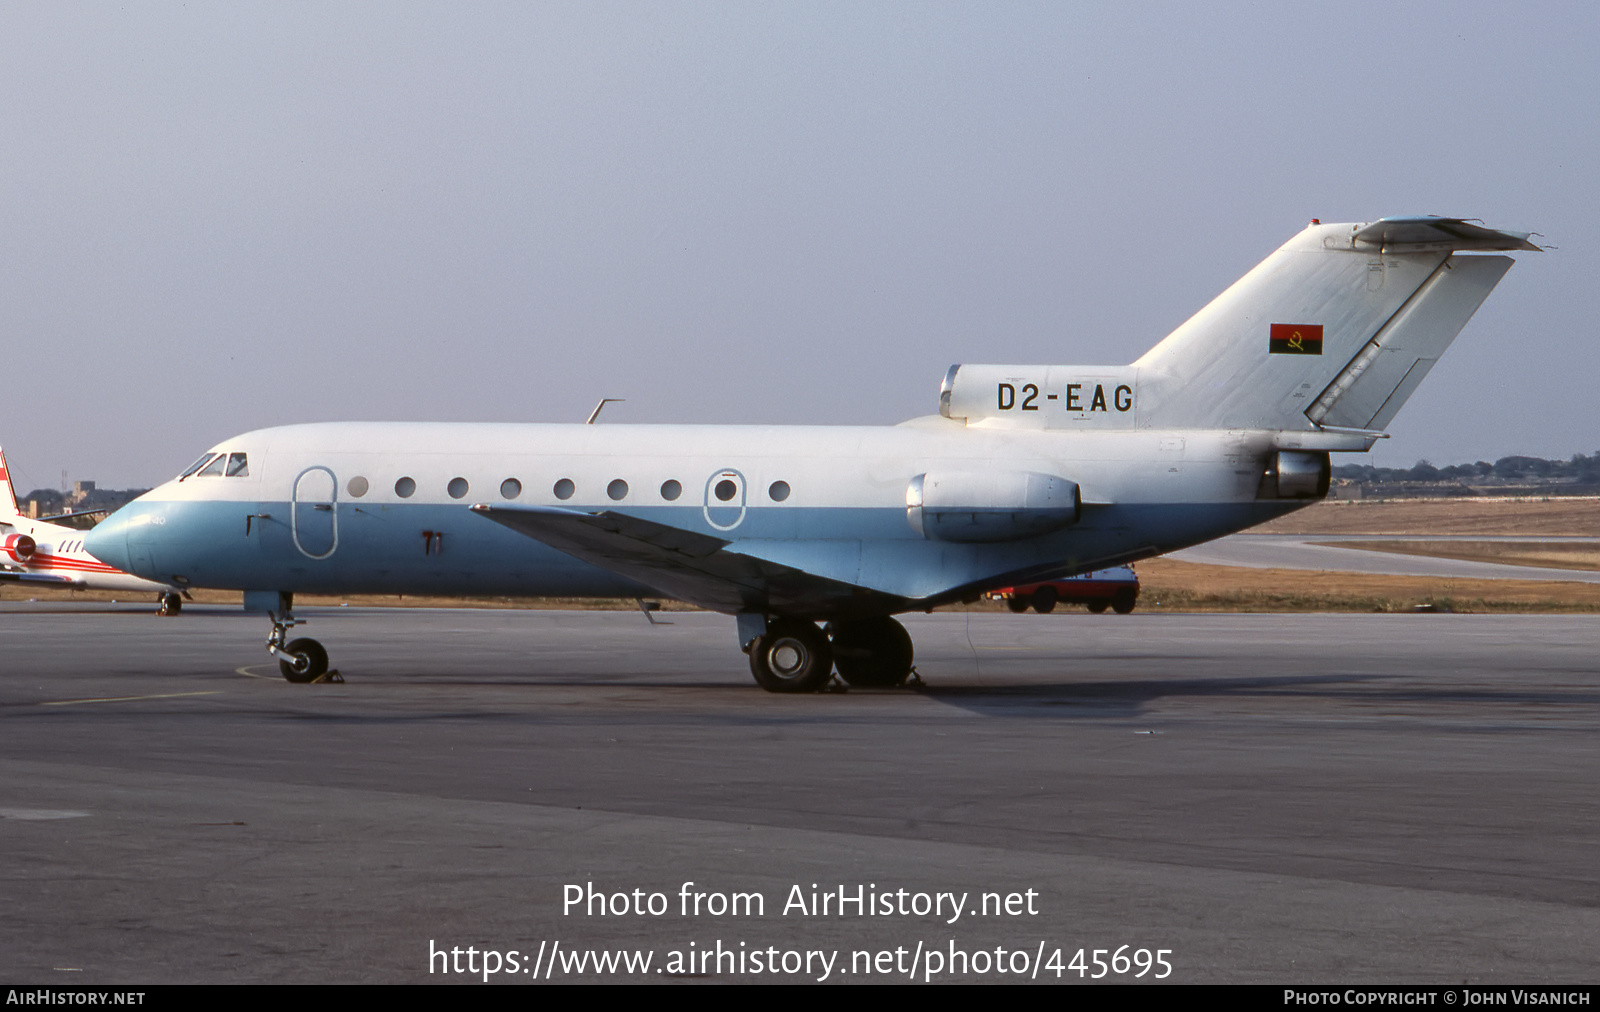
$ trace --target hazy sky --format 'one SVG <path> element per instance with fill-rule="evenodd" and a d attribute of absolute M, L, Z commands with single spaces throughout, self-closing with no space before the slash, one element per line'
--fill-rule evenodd
<path fill-rule="evenodd" d="M 579 421 L 605 395 L 609 421 L 890 423 L 936 410 L 939 380 L 952 362 L 1126 364 L 1306 224 L 1433 212 L 1541 234 L 1560 250 L 1525 255 L 1408 405 L 1371 461 L 1388 465 L 1600 450 L 1596 256 L 1600 13 L 1590 4 L 596 3 L 3 3 L 0 15 L 0 437 L 24 491 L 69 477 L 119 487 L 160 482 L 218 439 L 259 426 L 328 419 Z"/>

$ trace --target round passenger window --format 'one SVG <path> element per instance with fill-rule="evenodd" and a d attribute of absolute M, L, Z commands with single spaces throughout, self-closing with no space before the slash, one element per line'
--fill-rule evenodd
<path fill-rule="evenodd" d="M 502 497 L 508 500 L 515 499 L 520 496 L 522 489 L 520 481 L 514 478 L 508 478 L 501 484 L 500 491 Z"/>
<path fill-rule="evenodd" d="M 731 501 L 737 493 L 737 486 L 732 480 L 724 479 L 715 484 L 714 493 L 717 499 L 723 502 Z"/>
<path fill-rule="evenodd" d="M 674 501 L 678 499 L 682 492 L 682 486 L 679 481 L 669 479 L 662 484 L 660 491 L 661 497 L 667 501 Z"/>
<path fill-rule="evenodd" d="M 783 502 L 789 497 L 791 490 L 787 482 L 780 480 L 772 483 L 769 487 L 768 493 L 770 498 L 776 502 Z"/>
<path fill-rule="evenodd" d="M 571 498 L 575 492 L 575 483 L 570 479 L 564 478 L 557 481 L 553 487 L 553 491 L 556 497 L 561 500 L 566 500 Z"/>
<path fill-rule="evenodd" d="M 416 483 L 414 479 L 410 477 L 402 477 L 395 482 L 395 493 L 401 498 L 409 498 L 415 493 L 416 487 Z"/>
<path fill-rule="evenodd" d="M 625 480 L 619 478 L 610 482 L 607 488 L 607 495 L 614 501 L 619 501 L 623 499 L 628 495 L 629 487 Z"/>
<path fill-rule="evenodd" d="M 447 492 L 452 498 L 459 499 L 463 498 L 469 492 L 469 482 L 463 477 L 458 476 L 452 479 L 447 486 Z"/>
<path fill-rule="evenodd" d="M 347 485 L 347 489 L 350 495 L 358 498 L 364 496 L 369 490 L 369 480 L 362 476 L 357 476 L 350 479 Z"/>

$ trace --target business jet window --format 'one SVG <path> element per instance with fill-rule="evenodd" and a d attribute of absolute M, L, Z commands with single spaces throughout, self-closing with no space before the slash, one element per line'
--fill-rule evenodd
<path fill-rule="evenodd" d="M 787 482 L 779 480 L 772 483 L 769 488 L 768 493 L 770 498 L 776 502 L 783 502 L 789 497 L 791 490 Z"/>
<path fill-rule="evenodd" d="M 401 498 L 409 498 L 416 492 L 416 483 L 414 479 L 408 476 L 397 480 L 395 484 L 395 494 Z"/>
<path fill-rule="evenodd" d="M 369 480 L 362 476 L 357 476 L 350 479 L 347 485 L 347 488 L 350 495 L 357 498 L 362 497 L 369 491 Z"/>
<path fill-rule="evenodd" d="M 660 491 L 661 497 L 665 500 L 670 501 L 674 501 L 678 499 L 682 492 L 682 484 L 678 481 L 669 479 L 662 484 Z"/>
<path fill-rule="evenodd" d="M 209 477 L 222 476 L 228 459 L 227 454 L 219 454 L 207 465 L 197 472 L 196 477 Z"/>
<path fill-rule="evenodd" d="M 518 498 L 521 494 L 522 488 L 520 481 L 514 478 L 508 478 L 500 485 L 500 493 L 504 499 L 511 500 Z"/>
<path fill-rule="evenodd" d="M 614 501 L 619 501 L 623 499 L 628 495 L 629 487 L 625 480 L 618 478 L 609 483 L 607 490 L 608 496 Z"/>
<path fill-rule="evenodd" d="M 225 474 L 230 477 L 249 475 L 246 453 L 231 453 Z"/>
<path fill-rule="evenodd" d="M 570 479 L 564 478 L 557 481 L 553 487 L 553 492 L 558 499 L 565 500 L 569 499 L 575 494 L 575 483 Z"/>

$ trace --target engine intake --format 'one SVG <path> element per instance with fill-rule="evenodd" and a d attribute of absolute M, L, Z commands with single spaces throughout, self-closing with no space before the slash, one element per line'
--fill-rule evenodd
<path fill-rule="evenodd" d="M 37 544 L 32 537 L 22 534 L 12 534 L 7 536 L 0 546 L 0 551 L 17 564 L 26 565 L 31 561 L 37 551 Z"/>

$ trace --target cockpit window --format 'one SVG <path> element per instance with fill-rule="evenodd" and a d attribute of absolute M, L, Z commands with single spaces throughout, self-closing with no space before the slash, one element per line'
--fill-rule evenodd
<path fill-rule="evenodd" d="M 196 473 L 195 477 L 222 476 L 228 458 L 226 454 L 219 454 L 208 464 Z"/>
<path fill-rule="evenodd" d="M 242 452 L 235 452 L 230 454 L 225 474 L 230 477 L 237 476 L 249 476 L 247 454 Z"/>
<path fill-rule="evenodd" d="M 212 459 L 213 455 L 210 451 L 204 454 L 179 475 L 179 480 L 189 477 L 199 470 L 202 466 Z"/>

